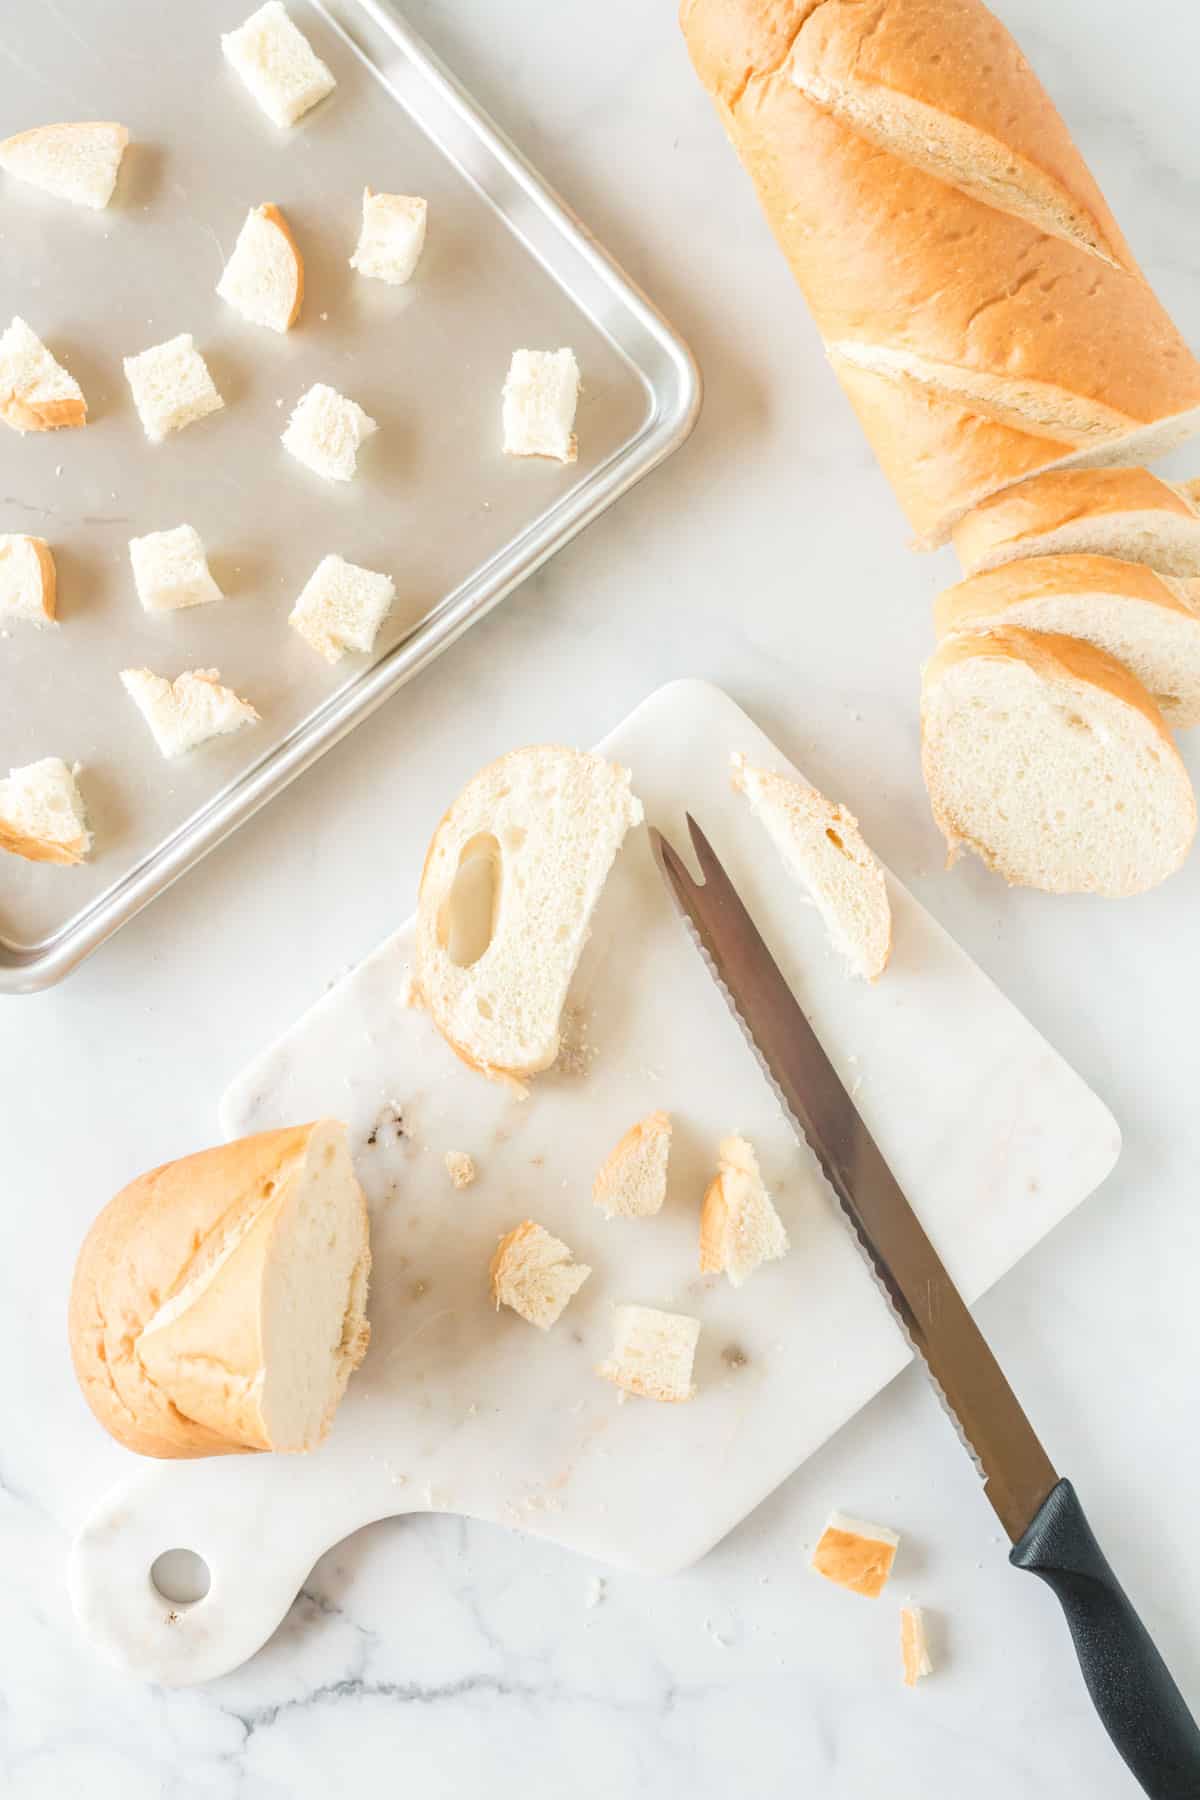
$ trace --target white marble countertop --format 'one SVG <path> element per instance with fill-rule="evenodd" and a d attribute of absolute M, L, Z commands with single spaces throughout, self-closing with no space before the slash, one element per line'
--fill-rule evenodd
<path fill-rule="evenodd" d="M 490 754 L 538 736 L 592 742 L 658 683 L 685 673 L 720 681 L 817 780 L 848 800 L 891 865 L 1110 1103 L 1126 1134 L 1117 1174 L 981 1306 L 980 1317 L 1058 1465 L 1075 1479 L 1099 1535 L 1186 1691 L 1200 1696 L 1200 1576 L 1194 1550 L 1200 1123 L 1194 1082 L 1200 856 L 1161 892 L 1116 906 L 1008 893 L 974 865 L 944 876 L 917 769 L 916 669 L 928 646 L 928 604 L 951 562 L 907 556 L 903 524 L 821 357 L 817 339 L 684 56 L 670 4 L 471 0 L 412 0 L 411 18 L 690 340 L 707 377 L 707 408 L 691 443 L 415 684 L 56 990 L 0 1007 L 0 1192 L 0 1514 L 4 1547 L 0 1787 L 9 1800 L 269 1799 L 346 1793 L 524 1800 L 822 1795 L 823 1800 L 1124 1796 L 1134 1791 L 1091 1714 L 1056 1606 L 1039 1585 L 1012 1572 L 974 1476 L 918 1371 L 910 1370 L 701 1565 L 667 1584 L 613 1573 L 594 1606 L 596 1568 L 547 1546 L 436 1514 L 371 1528 L 323 1558 L 276 1639 L 245 1669 L 199 1692 L 148 1690 L 98 1664 L 75 1631 L 62 1581 L 67 1540 L 94 1496 L 127 1466 L 86 1414 L 68 1368 L 63 1309 L 76 1245 L 97 1207 L 133 1173 L 216 1137 L 217 1096 L 246 1058 L 403 917 L 438 804 Z M 1177 0 L 1149 0 L 1137 17 L 1111 0 L 998 1 L 1065 113 L 1164 301 L 1200 339 L 1200 169 L 1193 124 L 1200 16 Z M 906 1536 L 893 1592 L 917 1596 L 933 1614 L 937 1675 L 912 1694 L 898 1684 L 894 1601 L 872 1608 L 808 1575 L 805 1555 L 831 1504 L 888 1521 Z"/>

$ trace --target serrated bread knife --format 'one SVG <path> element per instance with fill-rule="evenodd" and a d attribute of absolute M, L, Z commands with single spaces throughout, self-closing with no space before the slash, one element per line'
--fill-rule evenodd
<path fill-rule="evenodd" d="M 661 833 L 651 830 L 654 851 L 668 885 L 765 1066 L 789 1114 L 813 1150 L 872 1268 L 984 1478 L 984 1490 L 1013 1545 L 1009 1562 L 1040 1577 L 1056 1594 L 1065 1612 L 1081 1668 L 1097 1712 L 1120 1754 L 1151 1800 L 1200 1800 L 1200 1732 L 1158 1651 L 1100 1551 L 1070 1481 L 1059 1478 L 995 1359 L 706 838 L 689 816 L 688 823 L 702 878 L 698 883 Z"/>

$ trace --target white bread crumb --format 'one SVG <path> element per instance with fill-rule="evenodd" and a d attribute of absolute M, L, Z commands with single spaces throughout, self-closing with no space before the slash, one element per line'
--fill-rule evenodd
<path fill-rule="evenodd" d="M 284 447 L 295 459 L 325 479 L 347 482 L 355 476 L 357 465 L 357 453 L 361 444 L 378 429 L 376 422 L 361 407 L 326 384 L 313 385 L 300 399 L 281 438 Z"/>
<path fill-rule="evenodd" d="M 378 193 L 367 187 L 363 192 L 361 232 L 349 265 L 360 273 L 398 286 L 407 283 L 414 273 L 425 243 L 427 219 L 427 201 L 421 197 Z"/>
<path fill-rule="evenodd" d="M 444 1162 L 452 1184 L 455 1189 L 460 1190 L 467 1188 L 476 1180 L 477 1171 L 473 1160 L 469 1154 L 462 1152 L 450 1151 L 445 1153 Z"/>
<path fill-rule="evenodd" d="M 129 550 L 136 589 L 143 608 L 148 612 L 177 610 L 221 600 L 224 596 L 209 570 L 203 543 L 193 527 L 184 523 L 178 527 L 149 534 L 129 540 Z"/>
<path fill-rule="evenodd" d="M 513 354 L 503 393 L 504 450 L 509 455 L 523 457 L 546 457 L 566 463 L 576 460 L 577 448 L 574 427 L 580 380 L 579 368 L 572 349 L 564 348 L 554 352 L 517 349 Z"/>
<path fill-rule="evenodd" d="M 264 112 L 277 126 L 289 127 L 336 86 L 335 78 L 278 0 L 268 0 L 237 29 L 221 36 L 222 52 Z"/>
<path fill-rule="evenodd" d="M 904 1686 L 914 1688 L 920 1679 L 932 1673 L 933 1667 L 929 1651 L 923 1611 L 919 1606 L 902 1607 L 900 1616 L 901 1650 Z"/>
<path fill-rule="evenodd" d="M 390 576 L 349 563 L 336 554 L 325 555 L 304 587 L 287 622 L 310 646 L 331 663 L 337 662 L 346 651 L 371 652 L 380 626 L 394 602 L 395 588 Z"/>
<path fill-rule="evenodd" d="M 220 684 L 218 669 L 184 671 L 173 682 L 145 668 L 122 670 L 120 679 L 148 725 L 164 758 L 178 757 L 215 736 L 226 735 L 259 720 L 259 714 L 251 704 Z"/>

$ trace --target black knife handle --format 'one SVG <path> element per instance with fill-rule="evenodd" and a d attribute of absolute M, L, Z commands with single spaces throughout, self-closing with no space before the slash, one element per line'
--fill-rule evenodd
<path fill-rule="evenodd" d="M 1052 1588 L 1064 1609 L 1084 1679 L 1098 1714 L 1117 1750 L 1151 1800 L 1200 1800 L 1200 1731 L 1162 1658 L 1110 1568 L 1092 1532 L 1071 1482 L 1060 1479 L 1009 1556 L 1013 1566 L 1035 1573 Z"/>

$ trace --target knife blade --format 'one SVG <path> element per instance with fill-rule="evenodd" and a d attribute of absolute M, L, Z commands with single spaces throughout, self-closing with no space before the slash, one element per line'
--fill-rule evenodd
<path fill-rule="evenodd" d="M 1200 1733 L 1170 1673 L 1099 1549 L 1070 1481 L 1060 1479 L 1015 1394 L 710 844 L 690 814 L 686 818 L 701 876 L 698 882 L 660 831 L 650 827 L 651 845 L 665 880 L 788 1114 L 813 1151 L 910 1344 L 916 1350 L 983 1478 L 984 1491 L 1014 1547 L 1009 1561 L 1038 1575 L 1052 1588 L 1063 1607 L 1092 1700 L 1118 1751 L 1153 1800 L 1196 1800 L 1200 1793 Z"/>

